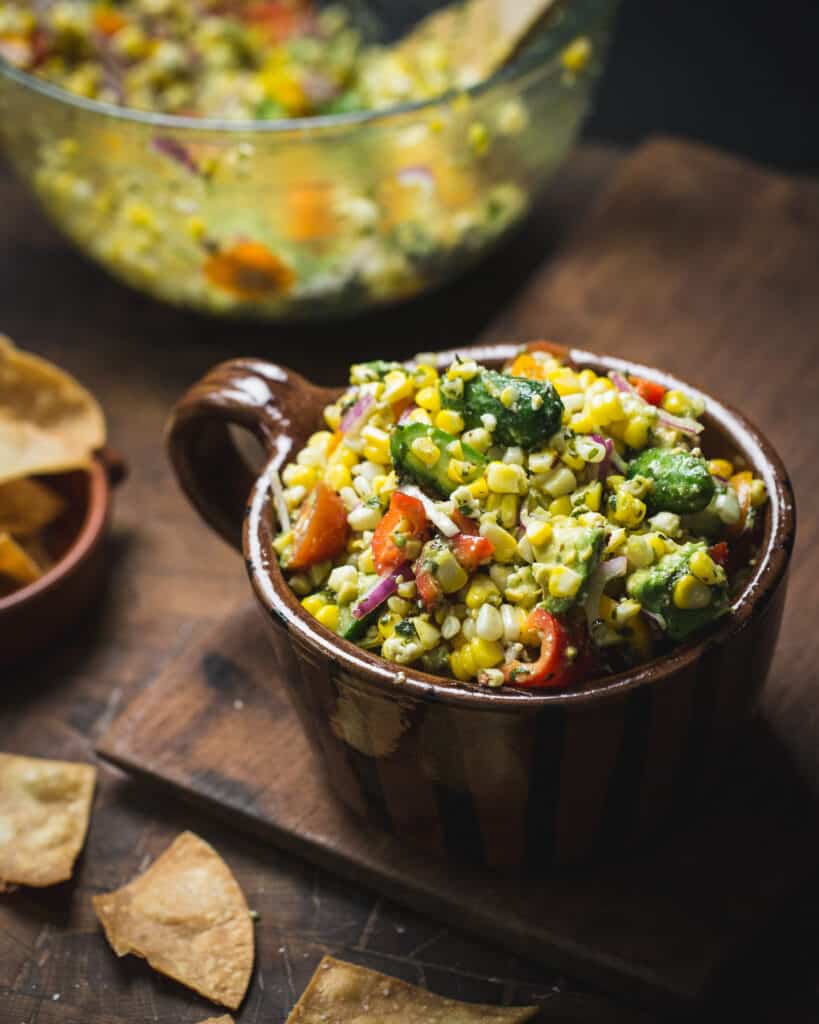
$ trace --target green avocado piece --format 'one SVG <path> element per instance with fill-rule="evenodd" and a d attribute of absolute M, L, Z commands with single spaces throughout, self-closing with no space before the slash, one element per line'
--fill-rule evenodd
<path fill-rule="evenodd" d="M 473 429 L 482 426 L 482 415 L 491 414 L 497 423 L 493 433 L 495 443 L 510 446 L 518 446 L 529 449 L 539 446 L 556 433 L 562 424 L 563 404 L 551 382 L 518 377 L 484 369 L 474 377 L 464 382 L 462 395 L 455 397 L 450 386 L 452 382 L 444 379 L 439 386 L 443 407 L 457 410 L 463 416 L 467 429 Z M 508 387 L 514 391 L 514 399 L 508 407 L 499 397 Z"/>
<path fill-rule="evenodd" d="M 665 555 L 654 565 L 637 570 L 628 577 L 626 587 L 628 595 L 639 601 L 646 610 L 661 618 L 665 624 L 665 631 L 672 640 L 681 641 L 704 627 L 725 613 L 729 608 L 728 581 L 710 587 L 711 602 L 702 609 L 680 609 L 673 603 L 673 593 L 676 582 L 689 571 L 689 560 L 698 551 L 708 551 L 705 543 L 688 543 L 677 550 Z"/>
<path fill-rule="evenodd" d="M 604 529 L 584 526 L 567 517 L 563 522 L 554 519 L 551 539 L 545 547 L 534 549 L 538 563 L 545 563 L 548 567 L 555 564 L 564 565 L 580 575 L 582 579 L 579 589 L 573 597 L 557 597 L 547 594 L 544 605 L 551 614 L 562 614 L 585 598 L 589 579 L 599 563 L 604 542 Z M 535 578 L 540 583 L 539 574 L 535 566 Z M 548 572 L 544 572 L 543 580 L 548 579 Z"/>
<path fill-rule="evenodd" d="M 464 473 L 461 483 L 450 479 L 448 472 L 451 461 L 455 457 L 449 450 L 449 446 L 458 440 L 453 435 L 425 423 L 413 423 L 396 427 L 391 435 L 390 446 L 392 460 L 399 475 L 411 478 L 419 485 L 446 497 L 462 483 L 469 483 L 481 475 L 486 464 L 484 456 L 472 447 L 461 442 L 463 460 L 472 467 Z M 414 454 L 411 448 L 413 442 L 419 438 L 428 438 L 439 450 L 440 454 L 435 464 L 428 466 Z"/>
<path fill-rule="evenodd" d="M 630 462 L 627 475 L 631 478 L 638 475 L 651 479 L 652 486 L 645 500 L 651 512 L 667 511 L 679 514 L 689 514 L 703 511 L 715 494 L 715 483 L 703 458 L 689 453 L 660 448 L 651 448 L 642 452 Z"/>
<path fill-rule="evenodd" d="M 339 606 L 339 620 L 337 632 L 342 638 L 355 642 L 359 640 L 364 636 L 371 625 L 375 624 L 383 608 L 379 606 L 360 619 L 356 619 L 352 614 L 353 604 Z"/>

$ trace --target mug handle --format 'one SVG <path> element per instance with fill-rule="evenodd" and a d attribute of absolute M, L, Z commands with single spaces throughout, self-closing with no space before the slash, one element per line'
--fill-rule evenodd
<path fill-rule="evenodd" d="M 337 398 L 341 390 L 316 387 L 298 374 L 274 363 L 252 359 L 236 359 L 216 365 L 184 395 L 173 408 L 166 427 L 166 446 L 174 472 L 183 491 L 204 520 L 231 545 L 241 551 L 243 519 L 249 494 L 257 476 L 237 447 L 229 429 L 232 425 L 249 431 L 262 445 L 271 465 L 277 468 L 285 463 L 292 452 L 298 451 L 317 426 L 322 408 Z"/>

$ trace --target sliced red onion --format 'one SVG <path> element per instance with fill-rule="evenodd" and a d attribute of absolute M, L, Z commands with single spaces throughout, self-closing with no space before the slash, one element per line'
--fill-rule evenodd
<path fill-rule="evenodd" d="M 689 436 L 697 437 L 704 429 L 703 425 L 694 419 L 687 417 L 676 417 L 669 413 L 662 410 L 658 410 L 657 418 L 658 422 L 667 427 Z"/>
<path fill-rule="evenodd" d="M 408 422 L 411 415 L 415 410 L 419 408 L 417 405 L 413 404 L 405 409 L 401 415 L 398 421 L 399 425 L 402 425 Z"/>
<path fill-rule="evenodd" d="M 600 618 L 600 604 L 605 587 L 610 580 L 625 576 L 627 571 L 627 558 L 623 556 L 617 556 L 599 565 L 590 579 L 588 592 L 584 605 L 588 625 L 590 630 L 596 620 Z"/>
<path fill-rule="evenodd" d="M 363 618 L 378 607 L 392 595 L 396 592 L 399 582 L 412 576 L 410 565 L 406 562 L 380 579 L 373 587 L 352 610 L 352 616 L 358 620 Z"/>
<path fill-rule="evenodd" d="M 611 379 L 618 391 L 635 395 L 639 398 L 639 395 L 630 383 L 622 375 L 615 371 L 611 371 L 609 375 Z"/>
<path fill-rule="evenodd" d="M 374 402 L 374 397 L 370 394 L 364 394 L 344 415 L 340 423 L 340 429 L 345 435 L 352 436 L 356 436 L 366 421 L 367 415 Z"/>
<path fill-rule="evenodd" d="M 441 533 L 448 537 L 452 537 L 461 531 L 455 522 L 445 513 L 438 508 L 435 504 L 421 489 L 414 485 L 402 485 L 401 492 L 420 501 L 428 518 Z"/>
<path fill-rule="evenodd" d="M 200 170 L 198 165 L 188 149 L 176 139 L 165 136 L 154 136 L 150 143 L 153 149 L 167 157 L 194 174 L 199 174 Z"/>

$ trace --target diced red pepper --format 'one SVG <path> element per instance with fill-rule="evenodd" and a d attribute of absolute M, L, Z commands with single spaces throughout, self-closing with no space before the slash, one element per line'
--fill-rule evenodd
<path fill-rule="evenodd" d="M 295 527 L 293 548 L 286 565 L 287 570 L 301 570 L 336 556 L 344 549 L 349 531 L 346 508 L 338 494 L 323 482 L 319 482 L 314 491 L 303 507 Z"/>
<path fill-rule="evenodd" d="M 591 666 L 591 654 L 587 634 L 581 633 L 580 629 L 558 618 L 541 607 L 533 610 L 527 619 L 526 632 L 539 634 L 541 639 L 541 650 L 539 659 L 532 663 L 514 661 L 503 667 L 505 681 L 512 685 L 523 687 L 544 688 L 570 685 L 587 674 Z M 576 655 L 569 660 L 567 653 L 570 646 L 576 647 Z"/>
<path fill-rule="evenodd" d="M 455 523 L 463 534 L 474 536 L 479 533 L 479 525 L 478 521 L 465 515 L 456 509 L 450 517 Z"/>
<path fill-rule="evenodd" d="M 407 560 L 406 543 L 409 539 L 424 540 L 428 531 L 428 523 L 423 504 L 417 499 L 396 490 L 392 495 L 389 508 L 377 526 L 372 541 L 373 560 L 377 572 L 381 575 L 394 569 Z"/>
<path fill-rule="evenodd" d="M 721 541 L 709 547 L 708 552 L 714 562 L 723 567 L 727 566 L 729 551 L 726 541 Z"/>
<path fill-rule="evenodd" d="M 457 560 L 465 570 L 471 573 L 480 565 L 489 561 L 494 553 L 494 547 L 490 540 L 485 537 L 459 533 L 452 538 L 453 551 Z"/>
<path fill-rule="evenodd" d="M 431 572 L 427 569 L 419 567 L 416 571 L 416 584 L 418 596 L 428 611 L 432 609 L 440 602 L 443 597 L 443 593 L 437 581 Z"/>
<path fill-rule="evenodd" d="M 629 381 L 641 399 L 654 406 L 660 406 L 665 395 L 667 389 L 658 383 L 640 377 L 632 376 Z"/>

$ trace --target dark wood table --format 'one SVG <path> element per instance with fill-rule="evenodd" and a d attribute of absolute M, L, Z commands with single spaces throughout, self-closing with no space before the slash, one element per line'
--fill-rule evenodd
<path fill-rule="evenodd" d="M 118 494 L 107 591 L 91 615 L 57 650 L 44 651 L 38 663 L 2 672 L 0 748 L 28 754 L 94 760 L 93 745 L 120 710 L 155 678 L 157 671 L 203 621 L 215 623 L 247 596 L 245 572 L 235 554 L 214 540 L 178 493 L 161 447 L 162 425 L 172 401 L 212 363 L 234 355 L 269 355 L 327 383 L 351 360 L 388 351 L 397 356 L 467 341 L 481 331 L 551 252 L 617 165 L 621 154 L 603 147 L 584 147 L 567 163 L 527 227 L 485 266 L 479 289 L 468 279 L 421 303 L 338 326 L 294 329 L 212 320 L 159 306 L 115 283 L 61 240 L 6 169 L 0 174 L 0 331 L 71 369 L 102 398 L 109 417 L 111 443 L 126 456 L 131 476 Z M 0 1023 L 137 1024 L 149 1021 L 194 1022 L 211 1015 L 212 1007 L 132 957 L 117 961 L 101 935 L 89 896 L 122 885 L 186 827 L 211 841 L 232 865 L 259 919 L 257 931 L 257 970 L 239 1021 L 282 1022 L 323 952 L 329 951 L 456 997 L 486 1001 L 543 1001 L 543 1019 L 567 1021 L 651 1020 L 646 1012 L 600 995 L 567 978 L 472 940 L 453 927 L 443 928 L 241 835 L 163 794 L 152 793 L 103 763 L 88 843 L 72 882 L 46 891 L 20 890 L 0 903 Z M 817 893 L 811 892 L 771 928 L 714 1002 L 747 1020 L 813 1021 L 817 1020 Z"/>

